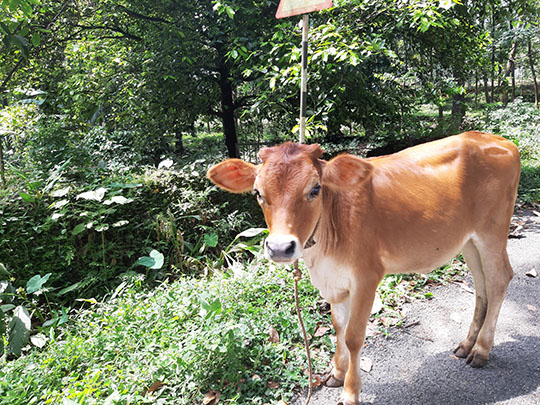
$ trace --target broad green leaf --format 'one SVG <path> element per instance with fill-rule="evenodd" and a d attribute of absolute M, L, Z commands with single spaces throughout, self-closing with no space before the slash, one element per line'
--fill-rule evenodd
<path fill-rule="evenodd" d="M 21 353 L 22 349 L 28 342 L 31 326 L 31 319 L 27 309 L 21 306 L 15 308 L 13 317 L 8 326 L 8 351 L 18 357 Z"/>
<path fill-rule="evenodd" d="M 132 199 L 129 199 L 122 196 L 114 196 L 109 199 L 103 202 L 103 204 L 108 205 L 115 203 L 123 205 L 129 203 L 133 201 Z"/>
<path fill-rule="evenodd" d="M 28 281 L 26 285 L 26 289 L 28 294 L 31 294 L 37 291 L 41 290 L 42 286 L 47 282 L 51 275 L 51 273 L 47 273 L 45 276 L 41 277 L 40 275 L 36 275 L 34 276 L 29 280 Z"/>
<path fill-rule="evenodd" d="M 65 295 L 66 294 L 77 289 L 79 287 L 80 283 L 81 282 L 77 282 L 73 284 L 60 290 L 58 293 L 59 296 Z"/>
<path fill-rule="evenodd" d="M 35 197 L 27 193 L 23 192 L 18 192 L 19 195 L 23 200 L 24 201 L 32 203 L 35 202 Z"/>
<path fill-rule="evenodd" d="M 81 193 L 75 197 L 78 199 L 93 200 L 97 201 L 101 201 L 107 191 L 108 190 L 102 187 L 101 187 L 96 190 L 90 191 L 89 191 L 82 193 Z"/>
<path fill-rule="evenodd" d="M 54 213 L 51 217 L 51 220 L 55 221 L 65 215 L 66 212 L 58 212 Z"/>
<path fill-rule="evenodd" d="M 39 348 L 43 348 L 45 345 L 47 341 L 47 337 L 43 334 L 42 333 L 38 333 L 38 334 L 31 336 L 30 339 L 31 343 L 35 346 Z"/>
<path fill-rule="evenodd" d="M 218 235 L 214 233 L 210 233 L 212 234 L 205 234 L 204 237 L 204 242 L 207 246 L 212 247 L 216 247 L 218 242 Z"/>
<path fill-rule="evenodd" d="M 149 267 L 152 269 L 159 269 L 163 266 L 164 260 L 164 255 L 160 253 L 160 252 L 156 250 L 152 250 L 150 253 L 150 257 L 154 259 L 155 262 L 153 266 Z"/>
<path fill-rule="evenodd" d="M 41 40 L 40 36 L 38 32 L 34 32 L 31 40 L 33 45 L 37 47 L 38 46 L 40 45 L 41 41 Z"/>
<path fill-rule="evenodd" d="M 242 237 L 252 238 L 253 237 L 267 231 L 267 228 L 250 228 L 248 229 L 243 231 L 237 235 L 236 235 L 235 239 Z"/>
<path fill-rule="evenodd" d="M 72 234 L 75 235 L 79 234 L 86 228 L 86 224 L 82 223 L 75 226 L 76 227 L 72 230 Z"/>
<path fill-rule="evenodd" d="M 155 259 L 151 257 L 144 256 L 144 257 L 139 258 L 135 263 L 134 265 L 141 265 L 148 268 L 152 268 L 156 263 Z"/>
<path fill-rule="evenodd" d="M 20 7 L 23 12 L 27 17 L 31 17 L 32 15 L 32 7 L 25 1 L 18 1 Z"/>
<path fill-rule="evenodd" d="M 29 54 L 28 45 L 26 41 L 22 36 L 18 35 L 11 35 L 10 38 L 13 43 L 17 46 L 22 53 L 26 60 L 27 58 L 28 60 Z"/>
<path fill-rule="evenodd" d="M 222 312 L 222 304 L 219 298 L 217 298 L 211 302 L 209 302 L 206 295 L 200 295 L 199 299 L 201 307 L 200 315 L 206 318 L 208 318 L 211 316 Z"/>
<path fill-rule="evenodd" d="M 9 277 L 11 275 L 4 264 L 0 263 L 0 276 L 5 276 Z"/>
<path fill-rule="evenodd" d="M 453 7 L 455 3 L 455 1 L 453 0 L 440 0 L 439 3 L 439 7 L 444 9 L 447 10 Z"/>
<path fill-rule="evenodd" d="M 15 308 L 16 306 L 12 304 L 3 304 L 5 305 L 0 305 L 0 310 L 5 313 Z"/>
<path fill-rule="evenodd" d="M 5 280 L 1 280 L 0 283 L 0 302 L 12 302 L 14 299 L 14 295 L 16 291 L 9 281 Z"/>
<path fill-rule="evenodd" d="M 224 7 L 226 12 L 230 19 L 233 19 L 235 14 L 235 10 L 231 7 L 226 5 Z"/>
<path fill-rule="evenodd" d="M 63 188 L 58 190 L 56 190 L 53 192 L 51 194 L 52 197 L 63 197 L 69 193 L 70 189 L 69 185 L 68 187 Z"/>
<path fill-rule="evenodd" d="M 0 356 L 4 356 L 3 355 L 5 351 L 4 342 L 4 336 L 6 331 L 6 327 L 5 318 L 3 313 L 0 313 Z"/>

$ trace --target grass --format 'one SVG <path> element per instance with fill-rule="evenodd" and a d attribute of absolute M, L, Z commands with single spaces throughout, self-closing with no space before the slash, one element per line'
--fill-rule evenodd
<path fill-rule="evenodd" d="M 225 272 L 216 273 L 209 279 L 184 278 L 172 283 L 165 283 L 151 291 L 143 291 L 141 280 L 123 283 L 116 297 L 73 315 L 72 320 L 43 350 L 32 348 L 24 357 L 2 364 L 0 371 L 0 404 L 61 403 L 140 403 L 187 404 L 200 403 L 206 393 L 213 390 L 220 392 L 222 403 L 241 404 L 275 403 L 281 399 L 288 401 L 299 387 L 307 386 L 305 354 L 294 307 L 290 269 L 258 262 L 243 267 L 239 265 Z M 463 268 L 460 262 L 456 262 L 430 275 L 389 275 L 381 284 L 379 291 L 384 310 L 372 318 L 382 333 L 388 334 L 388 328 L 403 322 L 400 310 L 404 302 L 433 296 L 425 291 L 426 286 L 456 277 Z M 321 372 L 328 368 L 333 348 L 330 336 L 334 334 L 328 314 L 320 311 L 318 305 L 319 295 L 305 276 L 300 285 L 301 302 L 316 371 Z M 318 327 L 331 328 L 321 337 L 313 337 Z M 269 328 L 277 330 L 279 340 L 270 339 Z"/>
<path fill-rule="evenodd" d="M 58 338 L 49 342 L 44 350 L 33 349 L 19 359 L 0 365 L 0 404 L 58 403 L 141 403 L 154 402 L 174 404 L 200 403 L 209 390 L 220 391 L 222 403 L 262 404 L 290 398 L 296 386 L 308 384 L 303 370 L 305 356 L 294 308 L 291 279 L 288 269 L 261 264 L 257 266 L 238 267 L 207 279 L 185 278 L 150 291 L 142 291 L 137 281 L 128 284 L 118 297 L 76 314 Z M 302 302 L 307 330 L 312 336 L 319 324 L 329 325 L 329 318 L 317 310 L 318 293 L 305 278 L 300 285 Z M 317 367 L 322 370 L 330 360 L 330 341 L 328 335 L 311 342 L 317 353 Z M 268 340 L 271 326 L 279 333 L 279 342 Z M 160 386 L 153 393 L 147 390 Z"/>

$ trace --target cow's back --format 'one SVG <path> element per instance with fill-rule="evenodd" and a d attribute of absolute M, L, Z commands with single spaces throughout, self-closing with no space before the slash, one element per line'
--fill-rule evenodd
<path fill-rule="evenodd" d="M 446 262 L 459 252 L 465 241 L 475 233 L 491 226 L 495 232 L 507 232 L 516 195 L 520 169 L 519 154 L 514 144 L 498 136 L 474 132 L 462 134 L 410 148 L 396 154 L 369 160 L 374 166 L 372 181 L 367 189 L 369 205 L 356 215 L 363 216 L 361 232 L 371 236 L 370 240 L 364 240 L 359 243 L 366 248 L 366 253 L 379 256 L 387 272 L 429 271 Z"/>

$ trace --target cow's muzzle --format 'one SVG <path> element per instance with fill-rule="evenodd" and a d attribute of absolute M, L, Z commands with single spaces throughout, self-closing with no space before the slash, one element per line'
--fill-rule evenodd
<path fill-rule="evenodd" d="M 289 263 L 297 259 L 302 256 L 302 249 L 298 238 L 292 235 L 269 235 L 265 241 L 265 247 L 264 249 L 266 258 L 278 263 Z"/>

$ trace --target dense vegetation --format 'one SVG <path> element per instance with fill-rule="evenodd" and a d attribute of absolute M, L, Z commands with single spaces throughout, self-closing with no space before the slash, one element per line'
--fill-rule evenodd
<path fill-rule="evenodd" d="M 164 403 L 195 403 L 211 390 L 218 390 L 224 403 L 264 403 L 290 398 L 295 387 L 305 383 L 303 353 L 292 306 L 288 270 L 271 266 L 258 256 L 264 222 L 253 198 L 226 194 L 210 185 L 204 175 L 210 165 L 230 155 L 256 159 L 253 152 L 262 144 L 296 139 L 300 72 L 298 19 L 274 20 L 277 1 L 255 0 L 171 1 L 120 0 L 90 1 L 7 0 L 0 2 L 0 98 L 0 403 L 136 403 L 160 400 Z M 327 157 L 348 150 L 364 154 L 386 153 L 471 128 L 497 133 L 517 143 L 522 156 L 521 201 L 540 201 L 540 115 L 536 71 L 540 51 L 539 6 L 534 0 L 395 1 L 335 0 L 335 8 L 312 15 L 309 70 L 308 139 L 323 145 Z M 319 367 L 327 364 L 332 348 L 327 311 L 318 304 L 318 294 L 305 279 L 300 288 Z M 400 321 L 399 309 L 407 277 L 391 276 L 379 287 L 386 311 L 377 327 L 383 332 Z M 419 276 L 404 294 L 430 297 L 419 289 L 432 279 Z M 449 274 L 453 276 L 462 267 L 457 261 Z"/>

